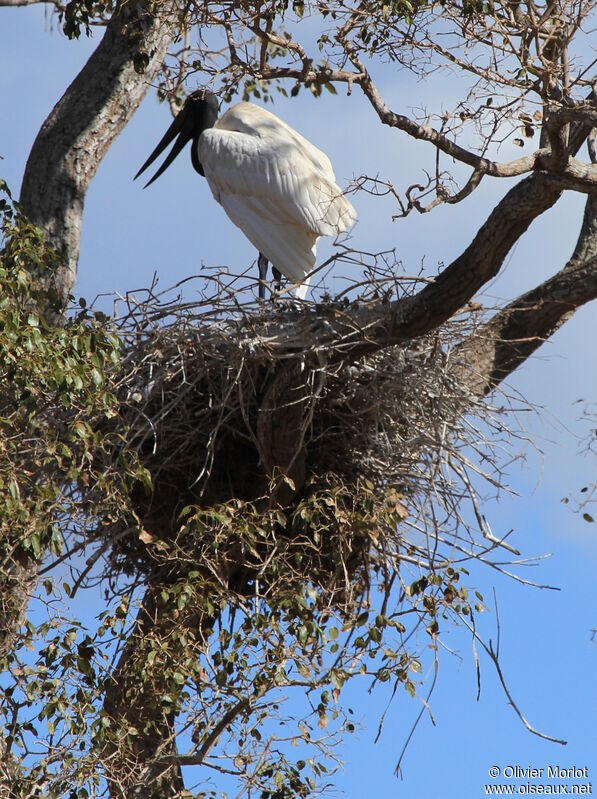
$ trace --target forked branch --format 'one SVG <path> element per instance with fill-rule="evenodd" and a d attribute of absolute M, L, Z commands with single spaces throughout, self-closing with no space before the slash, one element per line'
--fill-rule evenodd
<path fill-rule="evenodd" d="M 574 253 L 563 269 L 545 282 L 513 301 L 498 313 L 473 336 L 458 348 L 458 357 L 466 382 L 477 395 L 481 396 L 488 393 L 517 368 L 569 319 L 572 314 L 581 306 L 597 297 L 597 218 L 595 197 L 589 196 L 586 203 L 583 222 Z"/>

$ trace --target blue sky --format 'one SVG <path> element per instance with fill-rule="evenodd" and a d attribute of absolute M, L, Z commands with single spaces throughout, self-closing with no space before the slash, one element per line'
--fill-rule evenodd
<path fill-rule="evenodd" d="M 425 799 L 482 796 L 491 765 L 586 767 L 597 784 L 597 679 L 597 644 L 591 641 L 591 629 L 597 626 L 595 575 L 597 560 L 597 525 L 588 524 L 561 502 L 562 497 L 595 480 L 595 459 L 581 455 L 581 399 L 597 398 L 597 372 L 594 346 L 595 306 L 584 308 L 510 380 L 509 386 L 542 408 L 521 421 L 542 455 L 521 442 L 518 450 L 527 457 L 510 469 L 510 485 L 520 495 L 486 503 L 484 510 L 496 535 L 515 528 L 513 542 L 525 556 L 551 553 L 539 566 L 519 570 L 524 577 L 560 588 L 552 592 L 525 587 L 486 569 L 473 569 L 470 582 L 489 600 L 495 585 L 499 604 L 502 667 L 514 700 L 533 726 L 570 743 L 563 748 L 527 733 L 509 705 L 490 662 L 481 654 L 482 692 L 477 703 L 475 667 L 469 636 L 458 629 L 445 634 L 445 643 L 459 655 L 442 654 L 439 681 L 430 703 L 437 726 L 424 717 L 403 760 L 403 780 L 393 777 L 394 765 L 421 704 L 400 694 L 389 711 L 380 741 L 374 746 L 378 718 L 387 701 L 381 690 L 371 696 L 357 689 L 350 703 L 363 727 L 344 747 L 345 770 L 336 779 L 338 790 L 351 799 L 367 794 Z M 164 288 L 208 265 L 229 264 L 232 271 L 248 268 L 255 257 L 251 247 L 227 219 L 183 155 L 147 192 L 131 179 L 170 121 L 168 113 L 151 94 L 107 155 L 91 185 L 86 204 L 77 292 L 90 300 L 97 294 L 123 292 L 147 285 L 156 271 Z M 0 174 L 17 194 L 27 155 L 40 124 L 91 52 L 93 41 L 67 42 L 40 8 L 0 9 L 0 96 L 3 104 L 0 131 Z M 341 185 L 362 173 L 386 175 L 403 191 L 433 154 L 394 132 L 380 129 L 376 116 L 358 99 L 339 96 L 315 100 L 302 95 L 293 102 L 280 98 L 273 110 L 330 154 Z M 431 272 L 462 250 L 507 184 L 487 183 L 461 206 L 440 208 L 430 214 L 391 223 L 392 205 L 387 201 L 374 202 L 358 193 L 353 200 L 360 217 L 352 239 L 358 249 L 396 248 L 408 274 L 417 274 L 421 260 Z M 510 298 L 553 273 L 569 255 L 579 226 L 582 198 L 571 196 L 537 222 L 513 251 L 503 275 L 484 292 L 489 301 Z M 380 75 L 381 90 L 399 111 L 433 98 L 434 88 L 388 70 Z M 495 637 L 495 615 L 492 609 L 481 622 L 485 637 Z M 321 258 L 332 246 L 324 244 Z"/>

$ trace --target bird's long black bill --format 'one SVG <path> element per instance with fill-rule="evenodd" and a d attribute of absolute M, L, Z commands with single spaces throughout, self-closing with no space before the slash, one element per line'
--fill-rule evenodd
<path fill-rule="evenodd" d="M 144 188 L 146 188 L 154 182 L 168 167 L 175 159 L 193 135 L 192 130 L 192 122 L 189 118 L 186 108 L 183 107 L 153 151 L 135 176 L 135 180 L 149 167 L 170 143 L 178 135 L 175 143 L 170 152 L 154 176 L 145 184 Z"/>

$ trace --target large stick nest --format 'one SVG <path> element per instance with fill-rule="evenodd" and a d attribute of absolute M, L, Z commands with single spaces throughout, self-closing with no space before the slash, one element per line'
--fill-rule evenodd
<path fill-rule="evenodd" d="M 450 351 L 471 325 L 470 318 L 453 323 L 434 334 L 358 356 L 354 355 L 354 339 L 365 341 L 368 331 L 350 320 L 362 319 L 363 301 L 299 305 L 279 303 L 246 310 L 239 307 L 215 307 L 210 303 L 158 305 L 143 302 L 132 309 L 121 328 L 126 344 L 123 374 L 118 386 L 127 452 L 134 450 L 151 477 L 151 491 L 139 482 L 133 490 L 133 505 L 145 534 L 118 535 L 114 551 L 121 564 L 144 571 L 155 569 L 155 558 L 143 540 L 177 541 L 181 527 L 181 511 L 188 506 L 209 509 L 232 500 L 248 503 L 261 514 L 280 508 L 290 517 L 297 504 L 331 482 L 343 486 L 346 504 L 365 486 L 384 504 L 389 493 L 406 508 L 422 496 L 456 496 L 452 474 L 446 475 L 446 459 L 460 462 L 461 441 L 471 439 L 470 424 L 462 420 L 472 406 L 471 396 L 450 373 Z M 360 535 L 353 554 L 354 572 L 366 564 L 371 545 L 370 535 Z M 394 529 L 390 547 L 395 553 L 401 533 Z M 113 466 L 117 465 L 123 452 L 113 451 Z M 337 561 L 332 551 L 324 556 Z"/>

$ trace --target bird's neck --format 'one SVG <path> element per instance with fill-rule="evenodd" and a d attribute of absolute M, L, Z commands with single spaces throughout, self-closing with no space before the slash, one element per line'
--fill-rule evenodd
<path fill-rule="evenodd" d="M 193 139 L 192 143 L 191 152 L 191 156 L 192 164 L 194 168 L 201 176 L 205 176 L 204 170 L 200 161 L 198 152 L 199 148 L 199 138 L 198 136 Z"/>
<path fill-rule="evenodd" d="M 199 159 L 199 138 L 204 131 L 214 127 L 217 120 L 217 104 L 214 108 L 204 105 L 202 108 L 201 118 L 199 124 L 195 129 L 195 135 L 192 141 L 191 159 L 193 167 L 201 176 L 205 175 L 202 165 Z"/>

